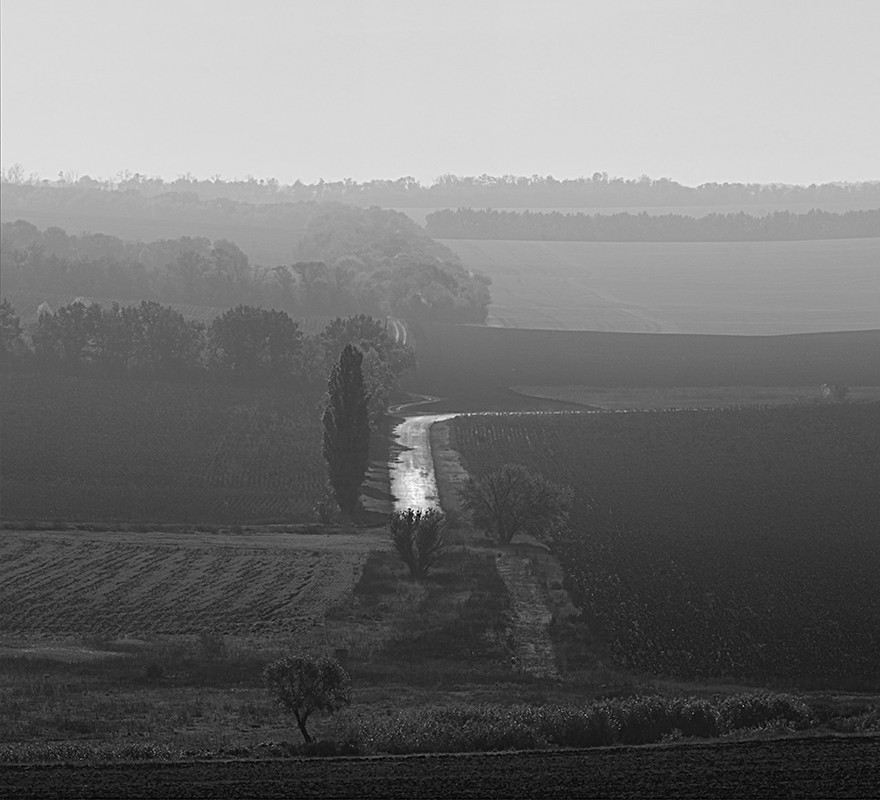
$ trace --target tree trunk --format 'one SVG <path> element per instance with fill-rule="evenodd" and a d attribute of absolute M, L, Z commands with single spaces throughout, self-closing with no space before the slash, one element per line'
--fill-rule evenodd
<path fill-rule="evenodd" d="M 294 710 L 294 714 L 299 728 L 306 743 L 311 743 L 313 740 L 306 728 L 306 724 L 308 715 L 301 716 L 297 710 Z"/>

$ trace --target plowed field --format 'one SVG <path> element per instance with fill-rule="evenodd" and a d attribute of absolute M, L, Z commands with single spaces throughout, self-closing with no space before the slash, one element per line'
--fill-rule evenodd
<path fill-rule="evenodd" d="M 0 616 L 0 635 L 15 637 L 76 635 L 139 636 L 154 634 L 194 634 L 206 630 L 235 635 L 286 633 L 310 627 L 350 590 L 358 578 L 370 548 L 385 546 L 372 534 L 341 535 L 250 534 L 238 536 L 187 534 L 117 534 L 5 532 L 0 537 L 0 579 L 3 612 Z"/>

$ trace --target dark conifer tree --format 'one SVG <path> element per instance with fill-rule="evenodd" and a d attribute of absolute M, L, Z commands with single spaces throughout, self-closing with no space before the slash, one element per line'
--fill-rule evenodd
<path fill-rule="evenodd" d="M 369 396 L 365 387 L 362 369 L 363 354 L 353 345 L 346 345 L 342 351 L 339 360 L 333 367 L 329 378 L 327 403 L 323 415 L 323 454 L 327 464 L 329 481 L 334 491 L 340 509 L 347 514 L 352 514 L 358 507 L 359 491 L 369 464 L 370 435 L 369 410 Z"/>

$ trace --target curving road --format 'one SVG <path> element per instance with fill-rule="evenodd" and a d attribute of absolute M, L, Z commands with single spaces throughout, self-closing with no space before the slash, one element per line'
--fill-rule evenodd
<path fill-rule="evenodd" d="M 430 443 L 430 427 L 434 422 L 446 420 L 456 417 L 456 413 L 418 415 L 408 417 L 395 427 L 394 434 L 396 441 L 402 449 L 394 463 L 390 464 L 391 472 L 391 492 L 395 499 L 395 508 L 400 511 L 408 508 L 421 509 L 440 508 Z"/>

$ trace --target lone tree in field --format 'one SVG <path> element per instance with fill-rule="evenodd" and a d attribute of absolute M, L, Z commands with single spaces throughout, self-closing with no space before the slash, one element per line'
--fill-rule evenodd
<path fill-rule="evenodd" d="M 327 402 L 323 415 L 323 454 L 327 464 L 329 480 L 341 510 L 350 515 L 358 508 L 359 490 L 368 468 L 370 443 L 369 396 L 366 390 L 361 366 L 364 355 L 353 345 L 346 345 L 342 351 L 339 360 L 333 367 L 329 378 Z"/>
<path fill-rule="evenodd" d="M 391 514 L 389 525 L 392 542 L 398 554 L 407 566 L 413 579 L 420 580 L 426 576 L 428 571 L 442 553 L 444 546 L 444 539 L 447 527 L 445 516 L 438 509 L 408 509 Z"/>
<path fill-rule="evenodd" d="M 287 657 L 271 663 L 264 669 L 263 676 L 268 689 L 274 700 L 286 710 L 294 715 L 305 742 L 313 741 L 306 727 L 308 719 L 313 713 L 330 714 L 351 703 L 351 684 L 349 675 L 336 660 L 328 657 L 319 659 L 303 656 L 299 657 Z"/>
<path fill-rule="evenodd" d="M 552 541 L 554 534 L 567 524 L 573 496 L 570 488 L 558 485 L 522 465 L 506 464 L 498 469 L 469 477 L 461 491 L 462 505 L 469 514 L 473 524 L 503 544 L 509 543 L 516 534 L 527 533 L 547 542 Z"/>

